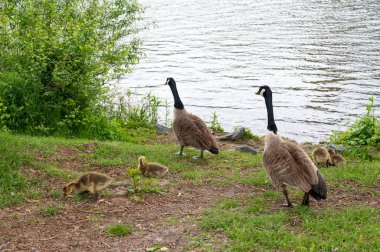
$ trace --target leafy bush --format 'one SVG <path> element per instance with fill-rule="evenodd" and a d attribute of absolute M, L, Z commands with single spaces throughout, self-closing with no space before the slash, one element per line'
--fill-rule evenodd
<path fill-rule="evenodd" d="M 224 130 L 221 126 L 220 122 L 218 121 L 218 117 L 215 111 L 212 116 L 211 125 L 211 129 L 215 132 L 219 133 L 223 133 L 224 131 Z"/>
<path fill-rule="evenodd" d="M 107 83 L 131 71 L 131 66 L 137 63 L 142 54 L 140 47 L 141 42 L 135 35 L 146 27 L 140 25 L 142 8 L 135 0 L 90 0 L 86 1 L 72 0 L 51 1 L 47 0 L 18 0 L 0 2 L 0 126 L 5 126 L 15 132 L 50 135 L 55 134 L 80 135 L 85 132 L 87 136 L 114 139 L 123 126 L 115 119 L 109 120 L 108 109 L 104 107 L 104 100 L 109 100 L 108 93 L 110 87 Z"/>
<path fill-rule="evenodd" d="M 375 117 L 374 97 L 370 97 L 367 105 L 366 103 L 366 114 L 362 117 L 358 119 L 346 130 L 342 132 L 333 132 L 330 137 L 330 141 L 337 144 L 342 144 L 346 146 L 348 151 L 357 156 L 367 157 L 369 149 L 380 149 L 380 120 Z"/>

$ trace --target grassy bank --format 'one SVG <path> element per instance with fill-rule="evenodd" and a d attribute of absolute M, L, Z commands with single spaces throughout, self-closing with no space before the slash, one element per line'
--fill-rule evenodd
<path fill-rule="evenodd" d="M 151 246 L 164 246 L 178 250 L 225 251 L 252 251 L 277 250 L 294 251 L 374 251 L 380 249 L 378 224 L 380 220 L 379 201 L 380 156 L 368 161 L 350 158 L 346 167 L 320 168 L 329 184 L 328 200 L 320 204 L 313 201 L 310 208 L 300 207 L 285 210 L 279 206 L 285 201 L 281 193 L 274 191 L 262 166 L 261 154 L 253 155 L 236 152 L 233 144 L 223 146 L 219 155 L 206 154 L 205 161 L 195 160 L 191 157 L 200 153 L 196 150 L 186 149 L 187 156 L 181 157 L 173 155 L 179 149 L 172 136 L 157 136 L 152 131 L 144 137 L 135 138 L 135 142 L 115 142 L 16 135 L 2 132 L 0 139 L 0 206 L 3 210 L 0 235 L 0 244 L 13 239 L 12 232 L 17 232 L 17 223 L 27 223 L 24 232 L 42 249 L 59 243 L 43 240 L 36 242 L 33 234 L 46 231 L 46 225 L 52 224 L 49 234 L 54 236 L 55 225 L 65 230 L 62 220 L 74 218 L 73 223 L 84 221 L 89 222 L 77 236 L 90 241 L 99 240 L 99 249 L 111 249 L 102 244 L 128 244 L 134 248 L 141 249 Z M 142 178 L 139 187 L 146 187 L 137 193 L 125 188 L 129 193 L 115 196 L 113 190 L 107 190 L 100 196 L 107 204 L 87 204 L 86 199 L 75 197 L 68 200 L 62 197 L 61 188 L 64 184 L 77 177 L 80 172 L 94 170 L 109 174 L 117 180 L 124 180 L 130 178 L 127 171 L 137 168 L 137 159 L 140 154 L 170 167 L 170 174 L 163 178 Z M 123 236 L 111 236 L 107 230 L 121 222 L 132 229 Z M 159 236 L 173 230 L 167 238 L 163 237 L 158 243 L 153 239 L 146 239 L 147 233 Z M 302 194 L 297 191 L 291 191 L 291 198 L 296 202 L 301 200 Z M 128 205 L 127 215 L 112 209 Z M 70 247 L 73 241 L 62 235 L 63 243 Z M 68 236 L 72 236 L 71 223 L 66 229 Z M 77 210 L 79 204 L 88 208 L 81 212 Z M 168 241 L 177 238 L 177 246 Z M 24 239 L 25 246 L 31 245 Z"/>

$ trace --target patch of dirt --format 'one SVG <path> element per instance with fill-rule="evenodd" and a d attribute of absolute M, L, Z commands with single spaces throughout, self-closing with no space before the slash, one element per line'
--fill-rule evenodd
<path fill-rule="evenodd" d="M 218 186 L 206 184 L 202 185 L 195 185 L 183 180 L 175 186 L 171 185 L 166 188 L 167 192 L 162 195 L 151 194 L 143 196 L 138 202 L 130 196 L 104 196 L 96 203 L 88 201 L 78 203 L 68 199 L 54 200 L 50 198 L 46 198 L 28 203 L 24 206 L 6 208 L 0 214 L 0 237 L 3 251 L 12 251 L 31 250 L 35 249 L 39 251 L 86 251 L 90 250 L 109 251 L 141 251 L 156 244 L 160 244 L 167 247 L 172 251 L 179 251 L 187 242 L 189 237 L 195 236 L 201 232 L 195 221 L 203 211 L 213 205 L 221 197 L 247 196 L 258 192 L 258 188 L 244 184 L 234 184 L 226 186 Z M 128 224 L 134 228 L 134 232 L 130 235 L 123 237 L 111 237 L 106 232 L 106 226 L 117 223 L 123 223 Z M 59 215 L 45 217 L 40 214 L 40 206 L 53 206 L 59 207 Z M 177 224 L 170 224 L 170 220 L 176 218 Z"/>

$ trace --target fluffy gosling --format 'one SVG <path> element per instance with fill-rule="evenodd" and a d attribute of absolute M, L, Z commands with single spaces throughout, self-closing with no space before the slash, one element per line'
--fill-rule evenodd
<path fill-rule="evenodd" d="M 335 166 L 342 166 L 346 164 L 346 160 L 344 159 L 342 155 L 336 153 L 333 149 L 329 149 L 328 152 L 330 156 L 331 162 L 332 165 Z"/>
<path fill-rule="evenodd" d="M 140 156 L 138 159 L 138 168 L 142 174 L 146 176 L 150 176 L 154 175 L 157 176 L 161 176 L 165 175 L 168 171 L 169 170 L 168 167 L 165 166 L 158 163 L 151 162 L 147 162 L 147 158 L 143 156 Z"/>
<path fill-rule="evenodd" d="M 323 164 L 328 167 L 331 163 L 331 161 L 329 153 L 327 149 L 323 147 L 317 147 L 317 148 L 313 150 L 312 155 L 314 159 L 317 164 L 318 165 L 319 165 Z"/>
<path fill-rule="evenodd" d="M 79 177 L 77 181 L 71 182 L 67 184 L 67 185 L 63 187 L 63 192 L 65 197 L 70 194 L 73 193 L 79 193 L 87 191 L 94 195 L 94 199 L 97 200 L 99 196 L 98 192 L 106 188 L 107 187 L 112 183 L 113 179 L 110 177 L 104 174 L 96 172 L 88 172 L 83 174 Z"/>

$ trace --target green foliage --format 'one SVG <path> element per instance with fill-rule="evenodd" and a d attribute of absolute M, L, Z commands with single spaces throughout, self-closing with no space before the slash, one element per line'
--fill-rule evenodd
<path fill-rule="evenodd" d="M 366 115 L 356 120 L 346 131 L 340 132 L 333 132 L 330 137 L 330 141 L 337 144 L 342 144 L 347 147 L 347 151 L 355 156 L 359 156 L 364 158 L 368 158 L 368 150 L 372 148 L 380 149 L 380 121 L 375 115 L 374 97 L 370 97 L 367 105 L 366 103 Z"/>
<path fill-rule="evenodd" d="M 212 116 L 211 125 L 211 129 L 215 132 L 219 133 L 223 133 L 224 131 L 224 130 L 221 126 L 220 122 L 218 121 L 218 117 L 215 111 Z"/>
<path fill-rule="evenodd" d="M 139 169 L 135 168 L 131 168 L 127 170 L 127 176 L 133 179 L 132 180 L 132 181 L 129 191 L 133 193 L 137 193 L 141 194 L 148 193 L 155 193 L 160 194 L 161 192 L 157 179 L 153 178 L 146 178 L 140 173 Z"/>
<path fill-rule="evenodd" d="M 140 47 L 141 42 L 135 35 L 146 26 L 141 25 L 142 7 L 134 0 L 91 0 L 87 1 L 71 0 L 54 1 L 46 0 L 19 0 L 17 1 L 4 1 L 0 5 L 0 127 L 5 126 L 15 132 L 22 132 L 30 134 L 51 135 L 51 134 L 80 135 L 102 139 L 118 139 L 122 130 L 122 124 L 107 114 L 109 108 L 105 108 L 104 100 L 109 100 L 107 93 L 111 87 L 107 83 L 131 71 L 131 66 L 137 63 L 142 54 Z"/>
<path fill-rule="evenodd" d="M 117 224 L 113 225 L 109 225 L 107 228 L 107 233 L 112 236 L 125 236 L 132 233 L 133 229 L 129 225 L 123 224 Z"/>
<path fill-rule="evenodd" d="M 112 111 L 109 111 L 115 119 L 125 122 L 125 127 L 134 129 L 141 128 L 151 127 L 159 120 L 158 113 L 158 108 L 161 103 L 158 98 L 150 93 L 144 96 L 139 100 L 134 97 L 132 91 L 128 90 L 126 94 L 126 97 L 122 96 L 119 97 L 118 103 L 116 106 L 112 106 Z"/>
<path fill-rule="evenodd" d="M 261 140 L 259 136 L 258 138 L 258 136 L 253 134 L 251 130 L 252 129 L 246 128 L 245 127 L 245 131 L 243 137 L 244 140 L 253 140 L 257 142 L 259 142 Z"/>

